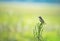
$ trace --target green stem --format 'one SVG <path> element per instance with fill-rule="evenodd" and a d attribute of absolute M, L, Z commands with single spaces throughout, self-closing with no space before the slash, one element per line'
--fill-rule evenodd
<path fill-rule="evenodd" d="M 38 41 L 42 41 L 41 38 L 41 33 L 42 27 L 42 23 L 41 23 L 38 28 L 38 33 L 37 31 L 38 35 L 37 37 Z"/>

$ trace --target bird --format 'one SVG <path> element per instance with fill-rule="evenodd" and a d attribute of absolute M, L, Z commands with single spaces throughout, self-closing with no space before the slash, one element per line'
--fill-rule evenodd
<path fill-rule="evenodd" d="M 44 24 L 45 23 L 41 16 L 39 16 L 39 19 L 42 24 Z"/>

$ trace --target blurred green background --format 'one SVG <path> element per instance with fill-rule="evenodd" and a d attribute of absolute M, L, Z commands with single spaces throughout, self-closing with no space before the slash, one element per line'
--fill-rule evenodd
<path fill-rule="evenodd" d="M 60 6 L 47 4 L 43 5 L 44 4 L 40 5 L 28 4 L 24 5 L 10 4 L 0 4 L 0 41 L 33 41 L 34 39 L 33 34 L 33 30 L 35 27 L 35 26 L 39 21 L 38 17 L 41 16 L 42 16 L 46 24 L 43 26 L 43 34 L 42 35 L 45 41 L 60 41 L 60 10 L 59 12 L 60 8 L 59 10 Z"/>

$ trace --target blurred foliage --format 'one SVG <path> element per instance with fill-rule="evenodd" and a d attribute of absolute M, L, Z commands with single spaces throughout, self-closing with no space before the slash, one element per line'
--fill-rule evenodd
<path fill-rule="evenodd" d="M 18 7 L 20 8 L 16 7 L 18 8 L 14 7 L 15 8 L 11 7 L 7 6 L 8 7 L 4 6 L 2 7 L 0 7 L 0 41 L 33 41 L 34 40 L 33 33 L 33 29 L 38 22 L 39 22 L 38 17 L 39 15 L 40 17 L 40 15 L 44 17 L 46 23 L 46 27 L 45 25 L 44 28 L 42 29 L 44 29 L 42 33 L 43 39 L 45 41 L 60 41 L 60 13 L 56 13 L 59 12 L 56 10 L 60 10 L 56 7 L 52 7 L 48 8 L 48 7 L 43 8 L 45 7 L 33 8 L 24 8 L 26 7 L 22 8 L 24 7 Z"/>

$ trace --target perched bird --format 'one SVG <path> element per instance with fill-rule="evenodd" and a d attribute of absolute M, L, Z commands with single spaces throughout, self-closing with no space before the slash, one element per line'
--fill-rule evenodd
<path fill-rule="evenodd" d="M 39 18 L 39 19 L 42 24 L 44 23 L 44 21 L 40 15 Z"/>

